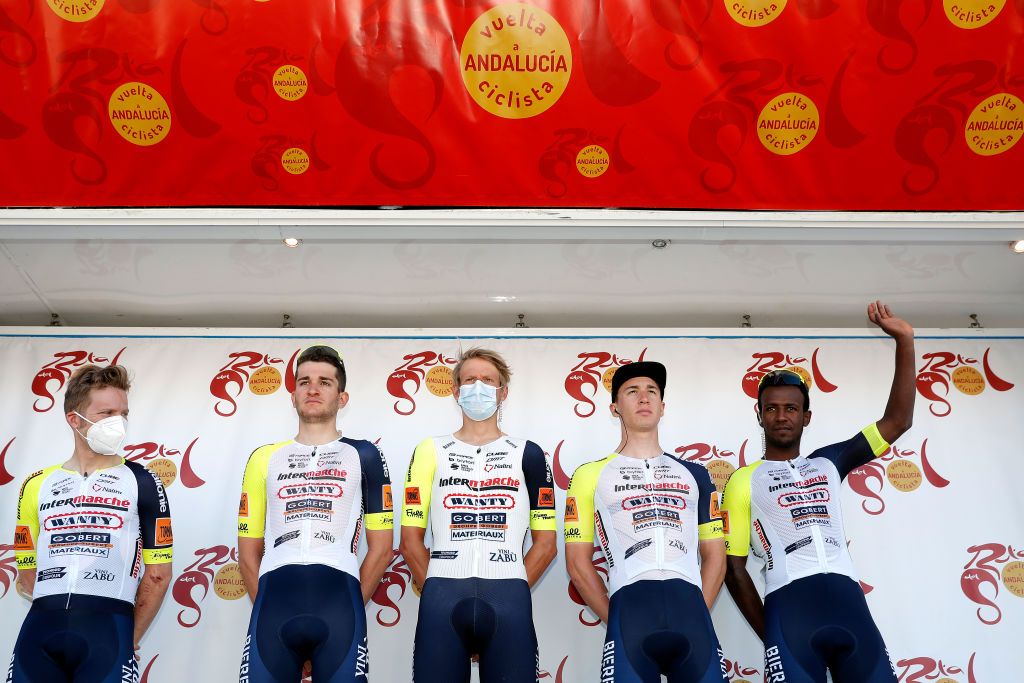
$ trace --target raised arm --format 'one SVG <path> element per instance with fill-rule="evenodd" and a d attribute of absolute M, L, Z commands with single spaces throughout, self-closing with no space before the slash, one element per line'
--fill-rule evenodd
<path fill-rule="evenodd" d="M 867 312 L 869 320 L 894 339 L 896 344 L 894 373 L 890 393 L 883 417 L 876 422 L 879 433 L 888 443 L 892 443 L 912 426 L 914 405 L 916 395 L 914 330 L 910 324 L 892 314 L 890 308 L 879 300 L 868 306 Z"/>

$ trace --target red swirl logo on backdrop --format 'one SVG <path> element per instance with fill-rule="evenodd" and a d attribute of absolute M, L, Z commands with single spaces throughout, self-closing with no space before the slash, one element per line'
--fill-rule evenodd
<path fill-rule="evenodd" d="M 610 392 L 612 378 L 617 368 L 635 361 L 609 352 L 580 352 L 577 357 L 580 361 L 569 372 L 564 382 L 564 387 L 567 394 L 576 401 L 573 412 L 580 418 L 590 417 L 597 410 L 593 400 L 597 396 L 599 386 L 603 386 L 606 391 Z M 647 348 L 645 347 L 640 353 L 635 362 L 643 361 Z"/>
<path fill-rule="evenodd" d="M 16 564 L 16 558 L 14 554 L 15 546 L 10 544 L 0 544 L 0 599 L 5 597 L 17 579 L 18 570 Z"/>
<path fill-rule="evenodd" d="M 569 656 L 567 654 L 561 659 L 554 676 L 548 671 L 541 669 L 538 662 L 538 667 L 537 676 L 538 680 L 552 678 L 554 683 L 563 683 L 563 676 L 565 667 Z"/>
<path fill-rule="evenodd" d="M 0 452 L 0 487 L 9 483 L 15 478 L 9 472 L 6 467 L 6 459 L 11 446 L 17 437 L 12 437 L 3 448 Z"/>
<path fill-rule="evenodd" d="M 992 368 L 990 361 L 991 347 L 984 352 L 979 372 L 977 359 L 950 352 L 936 352 L 926 353 L 921 356 L 923 363 L 916 378 L 917 392 L 929 402 L 929 410 L 935 417 L 947 417 L 952 411 L 952 405 L 948 399 L 951 385 L 964 394 L 971 396 L 980 395 L 989 385 L 994 391 L 1005 392 L 1014 388 L 1014 384 L 1001 378 Z"/>
<path fill-rule="evenodd" d="M 141 677 L 139 680 L 139 683 L 149 683 L 149 679 L 150 673 L 156 661 L 160 654 L 155 654 L 150 660 L 143 669 Z"/>
<path fill-rule="evenodd" d="M 896 664 L 899 683 L 926 683 L 941 678 L 938 683 L 977 683 L 974 671 L 974 664 L 977 653 L 971 653 L 966 669 L 961 666 L 947 663 L 942 660 L 928 657 L 917 657 L 898 660 Z"/>
<path fill-rule="evenodd" d="M 386 627 L 392 627 L 398 624 L 402 616 L 399 604 L 413 582 L 412 574 L 404 558 L 398 550 L 394 550 L 392 559 L 371 598 L 371 602 L 380 607 L 376 614 L 376 620 L 379 625 Z M 391 589 L 397 586 L 397 597 L 393 597 Z"/>
<path fill-rule="evenodd" d="M 738 660 L 731 660 L 725 657 L 724 662 L 724 671 L 730 683 L 751 683 L 750 676 L 761 676 L 760 670 L 755 667 L 742 666 Z"/>
<path fill-rule="evenodd" d="M 240 579 L 237 549 L 224 545 L 218 545 L 208 548 L 201 548 L 195 551 L 195 555 L 198 559 L 186 568 L 176 579 L 171 589 L 172 598 L 182 607 L 177 616 L 178 624 L 185 628 L 195 627 L 202 618 L 202 604 L 212 588 L 219 597 L 231 600 L 236 599 L 245 594 L 244 587 L 239 592 L 237 584 Z M 201 594 L 197 598 L 194 590 L 198 588 Z"/>
<path fill-rule="evenodd" d="M 927 457 L 928 441 L 926 437 L 918 450 L 904 449 L 892 446 L 880 456 L 863 466 L 855 469 L 850 473 L 847 479 L 852 490 L 866 499 L 861 502 L 862 510 L 871 515 L 878 515 L 885 511 L 886 504 L 882 494 L 883 490 L 891 488 L 904 493 L 916 491 L 924 481 L 934 488 L 944 488 L 950 483 L 935 470 Z"/>
<path fill-rule="evenodd" d="M 573 602 L 584 607 L 579 610 L 578 617 L 579 622 L 586 626 L 595 626 L 601 623 L 599 618 L 593 621 L 587 620 L 587 606 L 585 601 L 571 580 L 568 582 L 568 595 Z M 592 549 L 593 555 L 593 564 L 596 570 L 602 577 L 607 585 L 608 576 L 607 561 L 600 546 L 595 544 Z"/>
<path fill-rule="evenodd" d="M 149 469 L 160 477 L 165 487 L 170 487 L 178 478 L 186 488 L 194 489 L 203 486 L 206 482 L 194 472 L 191 463 L 192 450 L 198 441 L 196 436 L 186 447 L 184 451 L 155 442 L 144 442 L 124 446 L 124 456 L 126 460 L 142 462 Z M 174 463 L 173 459 L 180 459 L 180 470 Z"/>
<path fill-rule="evenodd" d="M 263 396 L 275 393 L 283 384 L 288 393 L 293 393 L 296 386 L 295 361 L 301 349 L 296 349 L 287 363 L 283 359 L 257 351 L 242 351 L 229 354 L 229 360 L 215 375 L 210 384 L 210 394 L 217 399 L 213 411 L 224 418 L 236 414 L 238 406 L 236 400 L 246 388 L 255 395 Z M 285 374 L 283 380 L 279 366 L 285 365 Z"/>
<path fill-rule="evenodd" d="M 809 389 L 816 387 L 824 393 L 834 392 L 838 387 L 827 380 L 822 372 L 818 359 L 820 348 L 816 348 L 812 353 L 808 368 L 808 360 L 804 357 L 776 351 L 754 353 L 751 357 L 754 361 L 746 370 L 742 380 L 742 390 L 751 398 L 756 400 L 758 396 L 758 388 L 761 378 L 770 371 L 782 369 L 793 371 L 802 376 Z"/>
<path fill-rule="evenodd" d="M 968 599 L 980 606 L 975 610 L 979 620 L 986 625 L 993 625 L 1001 621 L 1002 611 L 996 601 L 1000 592 L 1000 584 L 1016 598 L 1024 598 L 1024 551 L 1018 551 L 1011 546 L 995 543 L 987 543 L 968 547 L 966 551 L 972 555 L 961 575 L 961 590 Z"/>
<path fill-rule="evenodd" d="M 395 368 L 387 378 L 387 392 L 397 399 L 392 406 L 398 415 L 407 416 L 413 414 L 416 409 L 416 402 L 413 398 L 424 384 L 432 395 L 440 397 L 451 396 L 453 383 L 451 367 L 457 363 L 457 358 L 447 356 L 442 352 L 422 351 L 403 356 L 404 363 Z"/>
<path fill-rule="evenodd" d="M 698 463 L 704 466 L 708 471 L 720 495 L 724 492 L 725 484 L 736 470 L 747 465 L 745 450 L 748 444 L 748 440 L 744 440 L 740 446 L 738 454 L 729 449 L 706 443 L 694 443 L 677 447 L 673 450 L 681 459 Z"/>
<path fill-rule="evenodd" d="M 56 396 L 65 386 L 68 380 L 77 368 L 86 364 L 107 365 L 116 365 L 127 347 L 123 347 L 111 358 L 86 350 L 66 351 L 59 352 L 54 354 L 54 360 L 42 366 L 33 379 L 31 386 L 32 394 L 38 397 L 33 404 L 33 411 L 41 413 L 49 411 L 56 404 Z"/>

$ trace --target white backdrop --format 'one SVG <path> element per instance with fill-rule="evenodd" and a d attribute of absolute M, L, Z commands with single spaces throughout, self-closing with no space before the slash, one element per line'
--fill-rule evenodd
<path fill-rule="evenodd" d="M 154 330 L 123 329 L 62 333 L 52 330 L 9 329 L 0 336 L 0 364 L 5 382 L 0 397 L 0 528 L 8 530 L 0 551 L 0 657 L 9 655 L 29 604 L 15 593 L 12 537 L 17 492 L 23 477 L 43 466 L 64 461 L 73 445 L 61 412 L 64 381 L 74 368 L 92 359 L 105 364 L 116 358 L 134 374 L 127 455 L 157 470 L 169 483 L 175 534 L 174 584 L 140 652 L 147 683 L 235 680 L 250 608 L 235 563 L 237 499 L 245 460 L 255 446 L 292 437 L 297 424 L 287 394 L 289 363 L 298 349 L 317 341 L 339 347 L 348 365 L 351 400 L 338 419 L 345 435 L 379 442 L 389 462 L 399 505 L 401 481 L 413 448 L 422 437 L 453 431 L 461 420 L 450 395 L 450 367 L 461 346 L 484 345 L 504 353 L 514 373 L 502 423 L 506 432 L 535 440 L 551 455 L 561 511 L 569 475 L 582 462 L 605 456 L 618 442 L 618 423 L 607 415 L 608 393 L 602 382 L 611 367 L 642 357 L 667 364 L 666 415 L 660 432 L 664 449 L 701 461 L 721 480 L 737 465 L 759 458 L 762 447 L 744 380 L 753 373 L 777 367 L 802 367 L 811 375 L 814 418 L 804 437 L 804 451 L 848 437 L 882 414 L 891 381 L 893 341 L 877 334 L 834 330 L 684 331 L 547 333 L 543 331 L 402 331 L 379 337 L 379 331 L 318 330 L 290 336 L 268 331 Z M 850 549 L 899 675 L 904 683 L 991 683 L 1020 680 L 1024 669 L 1024 512 L 1018 474 L 1024 430 L 1024 331 L 962 333 L 919 329 L 917 347 L 919 377 L 914 426 L 884 458 L 852 474 L 843 494 Z M 572 597 L 561 553 L 533 593 L 544 681 L 597 681 L 604 627 Z M 401 558 L 397 556 L 367 610 L 372 681 L 409 681 L 418 598 Z M 724 590 L 712 613 L 735 682 L 763 683 L 760 645 Z"/>

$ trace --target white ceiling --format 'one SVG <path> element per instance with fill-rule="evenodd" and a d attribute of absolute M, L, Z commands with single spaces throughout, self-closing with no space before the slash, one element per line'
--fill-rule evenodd
<path fill-rule="evenodd" d="M 0 326 L 46 325 L 55 312 L 67 326 L 279 327 L 286 312 L 296 328 L 512 327 L 522 312 L 531 327 L 738 327 L 747 313 L 755 327 L 863 327 L 865 303 L 880 297 L 919 327 L 966 328 L 972 312 L 989 328 L 1024 328 L 1024 256 L 1008 249 L 1010 239 L 1024 239 L 1024 214 L 834 214 L 525 210 L 521 211 L 141 210 L 57 210 L 0 210 Z M 303 238 L 302 246 L 290 250 L 280 242 L 287 234 Z M 651 247 L 654 238 L 672 241 L 664 250 Z"/>

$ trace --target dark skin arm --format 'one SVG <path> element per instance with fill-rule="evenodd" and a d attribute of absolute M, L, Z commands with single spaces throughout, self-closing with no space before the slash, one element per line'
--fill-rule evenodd
<path fill-rule="evenodd" d="M 764 621 L 764 607 L 755 585 L 746 568 L 747 556 L 740 557 L 729 555 L 727 559 L 727 569 L 725 579 L 725 583 L 737 606 L 753 630 L 763 642 L 765 628 Z"/>
<path fill-rule="evenodd" d="M 895 340 L 895 369 L 890 393 L 883 416 L 876 423 L 880 434 L 888 443 L 892 443 L 912 427 L 916 388 L 914 329 L 909 323 L 893 315 L 888 306 L 877 300 L 868 306 L 868 319 Z"/>

